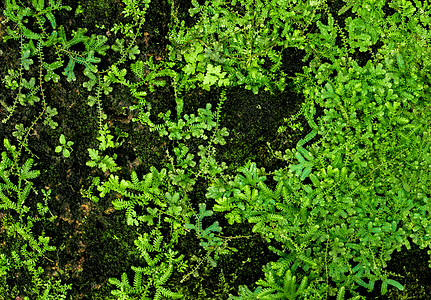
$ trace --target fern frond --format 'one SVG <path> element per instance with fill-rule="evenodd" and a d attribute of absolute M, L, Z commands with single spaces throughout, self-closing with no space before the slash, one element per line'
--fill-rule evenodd
<path fill-rule="evenodd" d="M 126 209 L 132 204 L 128 201 L 126 201 L 122 199 L 117 199 L 113 201 L 112 202 L 112 203 L 115 209 L 118 210 Z"/>
<path fill-rule="evenodd" d="M 229 296 L 229 300 L 246 300 L 244 299 L 251 300 L 257 300 L 260 295 L 262 291 L 262 289 L 261 287 L 257 287 L 254 291 L 251 291 L 248 287 L 244 285 L 240 285 L 238 289 L 239 291 L 239 296 L 234 296 L 230 294 Z"/>
<path fill-rule="evenodd" d="M 183 294 L 173 292 L 165 288 L 166 287 L 159 286 L 157 289 L 154 299 L 154 300 L 158 300 L 162 299 L 161 297 L 163 296 L 167 298 L 174 299 L 179 299 L 183 297 Z"/>
<path fill-rule="evenodd" d="M 163 237 L 160 231 L 158 230 L 153 230 L 152 235 L 156 235 L 155 236 L 153 244 L 153 251 L 161 252 L 161 244 L 163 240 Z"/>
<path fill-rule="evenodd" d="M 141 268 L 137 268 L 132 266 L 132 269 L 135 273 L 133 287 L 135 291 L 135 292 L 140 293 L 142 290 L 142 277 L 143 269 Z"/>
<path fill-rule="evenodd" d="M 33 159 L 27 159 L 25 163 L 22 166 L 20 170 L 20 179 L 22 180 L 33 179 L 40 175 L 40 171 L 36 170 L 30 171 L 30 170 L 33 165 Z"/>
<path fill-rule="evenodd" d="M 12 201 L 0 190 L 0 201 L 1 199 L 3 203 L 0 203 L 0 209 L 6 209 L 6 210 L 10 209 L 16 211 L 18 210 L 18 207 L 16 203 Z"/>
<path fill-rule="evenodd" d="M 136 218 L 137 214 L 134 208 L 134 206 L 128 206 L 126 210 L 126 217 L 127 225 L 132 226 L 132 225 L 137 226 L 140 224 Z"/>
<path fill-rule="evenodd" d="M 131 69 L 132 71 L 138 78 L 143 79 L 146 77 L 146 70 L 144 62 L 140 61 L 134 62 L 136 63 L 131 64 Z"/>
<path fill-rule="evenodd" d="M 18 195 L 17 204 L 19 207 L 23 205 L 25 200 L 28 196 L 31 190 L 32 186 L 31 182 L 30 184 L 25 185 L 24 189 L 23 190 L 18 192 Z"/>
<path fill-rule="evenodd" d="M 239 180 L 242 186 L 249 185 L 255 187 L 257 186 L 258 182 L 264 181 L 266 180 L 266 176 L 260 176 L 258 175 L 258 171 L 256 165 L 256 163 L 252 162 L 248 162 L 245 167 L 240 167 L 237 172 L 241 172 L 246 176 L 240 175 L 236 175 Z"/>
<path fill-rule="evenodd" d="M 345 292 L 345 288 L 343 285 L 338 291 L 336 300 L 344 300 Z"/>
<path fill-rule="evenodd" d="M 160 286 L 165 284 L 171 275 L 173 271 L 173 267 L 172 263 L 170 263 L 165 271 L 160 277 L 159 279 L 155 281 L 156 286 Z"/>
<path fill-rule="evenodd" d="M 140 182 L 136 172 L 134 171 L 132 171 L 131 176 L 131 178 L 133 186 L 137 186 L 139 183 Z"/>
<path fill-rule="evenodd" d="M 263 194 L 265 197 L 266 198 L 274 198 L 274 193 L 264 182 L 260 181 L 258 184 L 258 186 L 263 193 Z"/>
<path fill-rule="evenodd" d="M 149 189 L 152 183 L 153 177 L 153 173 L 147 173 L 149 174 L 145 175 L 145 180 L 143 186 L 144 189 Z"/>

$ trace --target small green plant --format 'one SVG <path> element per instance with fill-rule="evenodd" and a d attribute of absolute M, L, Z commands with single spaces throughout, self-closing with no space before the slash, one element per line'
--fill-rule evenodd
<path fill-rule="evenodd" d="M 292 0 L 286 1 L 262 0 L 253 1 L 245 0 L 240 0 L 229 2 L 216 0 L 208 1 L 201 5 L 198 1 L 193 0 L 189 15 L 197 19 L 197 23 L 191 27 L 187 27 L 184 21 L 177 20 L 174 13 L 174 22 L 169 34 L 169 39 L 172 43 L 168 47 L 170 60 L 181 67 L 183 72 L 177 75 L 182 85 L 192 87 L 199 86 L 208 90 L 212 85 L 225 86 L 242 86 L 256 94 L 263 88 L 267 91 L 280 90 L 285 90 L 287 76 L 282 69 L 283 49 L 295 46 L 302 49 L 306 38 L 306 30 L 313 22 L 319 19 L 318 9 L 326 6 L 325 1 L 300 2 Z"/>
<path fill-rule="evenodd" d="M 112 156 L 105 154 L 107 155 L 100 154 L 98 150 L 102 152 L 110 148 L 116 148 L 120 147 L 124 140 L 123 139 L 119 141 L 120 138 L 127 138 L 128 134 L 117 129 L 117 137 L 114 142 L 114 136 L 110 134 L 110 131 L 107 124 L 103 124 L 105 125 L 99 130 L 99 135 L 96 139 L 99 141 L 99 150 L 91 148 L 88 149 L 91 160 L 86 163 L 87 166 L 100 168 L 104 172 L 108 171 L 113 172 L 120 170 L 121 168 L 116 165 L 115 159 L 117 158 L 117 154 L 115 152 Z"/>
<path fill-rule="evenodd" d="M 87 166 L 92 167 L 97 167 L 101 169 L 104 172 L 108 171 L 112 173 L 113 172 L 120 170 L 121 168 L 116 165 L 115 159 L 117 158 L 117 154 L 113 154 L 112 157 L 108 155 L 102 156 L 104 155 L 99 154 L 99 150 L 95 149 L 88 149 L 91 160 L 86 163 Z"/>
<path fill-rule="evenodd" d="M 44 203 L 39 202 L 33 209 L 30 202 L 34 202 L 34 196 L 37 192 L 32 181 L 40 175 L 40 171 L 32 169 L 35 160 L 29 159 L 25 160 L 23 164 L 20 164 L 20 155 L 15 146 L 11 145 L 8 139 L 4 139 L 3 144 L 7 151 L 1 152 L 0 169 L 0 210 L 2 211 L 1 230 L 7 234 L 0 234 L 0 296 L 6 295 L 14 299 L 24 295 L 28 299 L 47 299 L 51 300 L 58 299 L 66 299 L 67 290 L 72 286 L 61 284 L 61 280 L 50 277 L 43 268 L 47 253 L 57 250 L 55 246 L 49 245 L 50 237 L 45 235 L 44 229 L 40 234 L 35 234 L 47 223 L 56 219 L 47 206 L 50 190 L 46 191 L 42 190 L 44 196 Z M 28 278 L 25 285 L 19 284 L 12 278 L 24 277 Z M 52 217 L 45 216 L 49 212 Z"/>
<path fill-rule="evenodd" d="M 82 86 L 90 93 L 87 104 L 97 104 L 98 130 L 87 166 L 101 168 L 106 178 L 92 177 L 90 187 L 80 193 L 94 202 L 113 196 L 113 208 L 125 214 L 120 223 L 131 227 L 137 237 L 126 241 L 136 246 L 134 251 L 142 258 L 138 267 L 132 266 L 133 280 L 122 270 L 117 278 L 109 278 L 114 299 L 189 299 L 181 285 L 206 261 L 214 268 L 220 256 L 237 249 L 226 247 L 229 240 L 247 236 L 223 237 L 222 233 L 244 227 L 273 245 L 267 248 L 279 257 L 263 267 L 264 278 L 256 281 L 252 291 L 245 285 L 239 286 L 239 295 L 229 299 L 343 299 L 346 293 L 358 300 L 357 286 L 372 290 L 380 283 L 380 293 L 384 296 L 392 286 L 401 291 L 405 288 L 386 268 L 393 252 L 414 243 L 423 248 L 431 248 L 430 194 L 431 136 L 430 102 L 431 36 L 429 32 L 431 6 L 428 1 L 408 0 L 344 0 L 345 6 L 337 8 L 339 18 L 332 16 L 334 1 L 316 0 L 234 0 L 191 1 L 190 15 L 195 21 L 191 27 L 177 17 L 174 0 L 167 0 L 172 8 L 168 36 L 167 55 L 146 57 L 136 43 L 144 31 L 145 15 L 151 0 L 123 0 L 123 14 L 130 22 L 116 24 L 106 33 L 118 35 L 110 47 L 105 35 L 87 34 L 86 28 L 68 31 L 56 22 L 56 11 L 70 8 L 55 0 L 7 0 L 0 29 L 5 28 L 4 42 L 12 38 L 19 49 L 18 63 L 1 81 L 14 96 L 11 103 L 0 99 L 5 116 L 3 122 L 14 121 L 12 134 L 20 144 L 18 150 L 6 138 L 0 164 L 0 297 L 46 300 L 67 298 L 68 287 L 47 271 L 51 262 L 47 254 L 54 251 L 44 223 L 55 220 L 48 207 L 51 189 L 42 190 L 43 202 L 39 201 L 34 183 L 40 172 L 32 169 L 35 164 L 34 157 L 20 160 L 22 146 L 31 154 L 29 139 L 38 126 L 54 129 L 58 124 L 53 119 L 59 112 L 47 104 L 46 85 L 58 85 L 63 78 L 71 84 L 84 75 L 87 79 Z M 305 51 L 303 62 L 312 59 L 295 78 L 295 92 L 304 96 L 305 101 L 297 113 L 287 112 L 278 133 L 303 131 L 306 125 L 296 120 L 303 114 L 311 129 L 295 146 L 275 154 L 283 161 L 280 168 L 270 173 L 248 161 L 233 174 L 226 174 L 227 165 L 217 160 L 217 153 L 227 142 L 228 131 L 220 117 L 228 89 L 242 87 L 255 93 L 285 91 L 288 48 Z M 110 93 L 117 83 L 128 88 L 138 103 L 128 108 L 139 111 L 135 119 L 150 132 L 157 132 L 168 145 L 163 168 L 150 167 L 146 173 L 120 171 L 116 159 L 127 133 L 117 130 L 111 134 L 102 96 Z M 190 104 L 189 92 L 196 88 L 221 90 L 215 113 L 210 103 L 186 115 L 184 106 Z M 150 94 L 169 83 L 173 94 L 166 106 L 153 102 Z M 73 144 L 62 133 L 54 152 L 70 157 Z M 12 117 L 17 108 L 26 106 L 37 112 L 31 121 Z M 197 246 L 179 255 L 176 247 L 191 237 L 199 239 Z M 108 50 L 118 58 L 102 72 L 97 68 Z M 172 108 L 154 114 L 152 106 Z M 188 262 L 199 255 L 201 260 L 194 267 Z M 88 13 L 79 5 L 74 15 Z M 219 216 L 227 218 L 227 224 L 220 227 Z M 341 19 L 346 28 L 338 26 Z M 130 66 L 123 64 L 136 59 Z"/>
<path fill-rule="evenodd" d="M 126 273 L 122 273 L 121 281 L 115 278 L 109 278 L 109 283 L 118 288 L 110 292 L 119 299 L 138 299 L 134 296 L 137 296 L 141 299 L 148 299 L 149 294 L 153 295 L 152 299 L 156 300 L 167 299 L 179 299 L 184 297 L 181 293 L 174 292 L 166 287 L 168 281 L 174 270 L 185 264 L 183 261 L 183 255 L 176 257 L 178 253 L 170 248 L 169 244 L 163 243 L 163 237 L 158 229 L 154 229 L 150 234 L 145 234 L 139 237 L 134 243 L 137 248 L 146 262 L 147 266 L 143 267 L 131 267 L 135 274 L 132 287 Z M 153 239 L 152 243 L 149 242 Z"/>
<path fill-rule="evenodd" d="M 59 139 L 60 145 L 59 145 L 55 148 L 55 152 L 58 153 L 62 152 L 62 153 L 66 158 L 70 157 L 71 152 L 73 151 L 72 147 L 74 143 L 75 142 L 70 141 L 66 141 L 64 134 L 61 134 Z"/>

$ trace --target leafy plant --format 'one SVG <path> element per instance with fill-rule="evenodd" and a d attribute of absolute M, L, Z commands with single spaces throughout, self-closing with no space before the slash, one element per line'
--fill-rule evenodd
<path fill-rule="evenodd" d="M 109 281 L 112 285 L 115 285 L 117 289 L 111 291 L 112 295 L 116 296 L 116 299 L 138 299 L 147 299 L 150 294 L 152 294 L 153 299 L 179 299 L 184 296 L 180 293 L 173 292 L 167 288 L 165 286 L 174 269 L 174 264 L 179 264 L 183 257 L 181 256 L 174 258 L 178 253 L 162 245 L 163 235 L 157 230 L 153 230 L 150 235 L 145 234 L 137 239 L 134 243 L 139 250 L 147 265 L 146 267 L 131 267 L 135 273 L 133 284 L 131 287 L 126 273 L 122 273 L 121 281 L 115 278 L 110 278 Z M 153 294 L 150 290 L 151 286 L 156 290 Z M 150 238 L 154 238 L 153 243 L 150 243 Z M 144 278 L 147 282 L 142 282 Z M 154 255 L 153 259 L 150 254 Z"/>
<path fill-rule="evenodd" d="M 33 229 L 36 226 L 40 226 L 41 222 L 53 221 L 56 217 L 47 218 L 45 213 L 50 212 L 47 206 L 47 198 L 50 193 L 44 193 L 46 197 L 44 203 L 37 203 L 37 211 L 33 212 L 25 203 L 32 199 L 31 195 L 34 191 L 32 180 L 39 176 L 40 172 L 36 170 L 31 170 L 34 163 L 33 159 L 28 159 L 20 166 L 13 164 L 19 161 L 19 153 L 16 148 L 10 144 L 9 140 L 5 139 L 3 143 L 7 151 L 2 152 L 0 166 L 0 208 L 3 212 L 2 223 L 2 229 L 7 233 L 1 235 L 0 260 L 0 293 L 14 297 L 29 296 L 35 299 L 66 299 L 67 290 L 72 286 L 62 284 L 61 281 L 50 277 L 43 268 L 46 252 L 56 251 L 56 247 L 48 245 L 50 238 L 43 233 L 35 236 Z M 21 277 L 27 278 L 26 286 L 18 285 L 16 280 L 9 279 Z M 8 156 L 12 154 L 12 159 Z"/>
<path fill-rule="evenodd" d="M 200 245 L 206 250 L 210 250 L 210 248 L 213 248 L 222 244 L 222 239 L 218 237 L 214 236 L 214 232 L 221 232 L 222 228 L 219 225 L 218 221 L 216 221 L 211 225 L 205 229 L 202 228 L 202 219 L 207 216 L 212 216 L 213 212 L 209 210 L 207 212 L 205 203 L 199 203 L 199 212 L 196 218 L 196 224 L 185 224 L 185 228 L 189 230 L 195 230 L 198 238 L 208 240 L 206 241 L 201 241 Z"/>
<path fill-rule="evenodd" d="M 266 280 L 260 280 L 256 283 L 267 288 L 262 291 L 258 296 L 262 299 L 275 299 L 279 298 L 288 299 L 295 299 L 302 294 L 305 290 L 307 286 L 307 277 L 304 277 L 299 285 L 296 282 L 296 277 L 291 274 L 290 270 L 288 270 L 282 279 L 282 286 L 276 279 L 276 275 L 271 272 L 265 272 Z"/>
<path fill-rule="evenodd" d="M 117 137 L 116 141 L 113 140 L 114 136 L 110 134 L 110 131 L 107 124 L 103 124 L 105 125 L 99 130 L 99 135 L 97 139 L 99 142 L 99 149 L 100 150 L 90 148 L 88 149 L 91 160 L 86 163 L 87 166 L 100 168 L 104 172 L 108 171 L 111 172 L 115 172 L 122 169 L 116 165 L 115 159 L 117 158 L 117 154 L 115 153 L 111 156 L 107 155 L 99 154 L 99 150 L 101 151 L 105 151 L 109 148 L 115 148 L 120 147 L 124 140 L 119 141 L 120 138 L 127 138 L 129 134 L 119 132 L 119 136 Z"/>
<path fill-rule="evenodd" d="M 106 155 L 104 156 L 99 154 L 99 150 L 92 149 L 88 149 L 91 160 L 87 161 L 86 165 L 90 167 L 96 167 L 100 168 L 103 172 L 109 171 L 110 172 L 115 172 L 121 169 L 121 167 L 118 167 L 115 161 L 116 157 L 117 159 L 117 154 L 113 154 L 113 156 Z"/>
<path fill-rule="evenodd" d="M 280 277 L 288 268 L 296 274 L 309 277 L 310 282 L 315 280 L 325 282 L 330 278 L 340 286 L 354 290 L 358 284 L 372 291 L 377 280 L 382 282 L 381 294 L 385 294 L 389 284 L 403 291 L 403 286 L 395 280 L 388 278 L 389 274 L 384 269 L 394 250 L 400 251 L 402 246 L 410 247 L 409 235 L 422 246 L 430 244 L 424 237 L 428 232 L 427 222 L 418 223 L 419 216 L 429 210 L 426 205 L 430 189 L 424 182 L 429 178 L 429 170 L 418 166 L 427 165 L 430 141 L 428 131 L 430 119 L 425 107 L 429 104 L 428 87 L 426 75 L 406 75 L 406 63 L 393 43 L 381 51 L 386 54 L 384 61 L 369 61 L 362 67 L 355 61 L 347 57 L 335 58 L 333 64 L 321 64 L 318 69 L 306 68 L 302 88 L 308 99 L 304 104 L 303 111 L 313 131 L 297 143 L 297 151 L 288 150 L 283 158 L 291 164 L 287 167 L 274 172 L 274 180 L 278 182 L 276 187 L 267 191 L 267 186 L 259 182 L 253 190 L 247 185 L 240 185 L 240 176 L 233 182 L 218 181 L 211 186 L 207 195 L 217 202 L 214 210 L 229 211 L 226 217 L 231 221 L 256 223 L 252 230 L 263 233 L 269 240 L 275 239 L 283 244 L 282 250 L 275 251 L 282 258 L 272 266 L 278 268 Z M 314 296 L 334 293 L 333 288 L 323 285 L 313 286 Z M 264 209 L 253 206 L 275 195 L 276 202 Z M 368 48 L 375 40 L 365 38 L 360 44 Z M 323 110 L 323 115 L 314 120 L 317 106 Z M 316 135 L 319 139 L 310 147 L 306 148 L 304 144 L 311 141 Z M 413 171 L 418 181 L 408 180 Z M 240 202 L 242 192 L 249 201 Z M 300 163 L 295 165 L 292 161 L 295 157 Z M 312 183 L 305 183 L 308 176 Z M 312 294 L 310 290 L 302 296 Z"/>
<path fill-rule="evenodd" d="M 197 18 L 197 23 L 191 27 L 187 27 L 184 21 L 177 20 L 173 25 L 169 33 L 170 44 L 169 48 L 169 61 L 183 61 L 182 68 L 184 75 L 180 75 L 185 86 L 194 87 L 196 82 L 205 89 L 209 89 L 212 84 L 235 86 L 241 85 L 257 94 L 260 88 L 270 91 L 275 89 L 284 90 L 287 76 L 281 69 L 282 61 L 282 49 L 289 47 L 296 46 L 300 49 L 305 39 L 305 33 L 309 25 L 321 16 L 317 12 L 319 6 L 323 7 L 325 2 L 301 3 L 294 1 L 286 1 L 258 0 L 250 1 L 240 0 L 229 3 L 222 1 L 209 1 L 202 5 L 196 1 L 192 1 L 193 6 L 190 10 L 190 16 Z M 263 65 L 270 64 L 269 68 Z"/>
<path fill-rule="evenodd" d="M 57 11 L 70 8 L 54 0 L 33 0 L 24 5 L 23 1 L 7 0 L 1 29 L 5 28 L 4 40 L 13 39 L 19 43 L 19 67 L 9 70 L 1 82 L 15 94 L 12 105 L 0 100 L 7 114 L 3 122 L 9 121 L 19 106 L 38 107 L 39 111 L 30 124 L 18 122 L 12 135 L 20 142 L 18 150 L 5 139 L 0 166 L 0 208 L 3 213 L 0 252 L 0 294 L 39 299 L 66 299 L 69 287 L 46 272 L 46 254 L 55 250 L 43 230 L 36 236 L 34 228 L 55 217 L 47 218 L 50 190 L 43 190 L 44 202 L 33 205 L 36 192 L 33 183 L 40 172 L 32 170 L 35 161 L 30 157 L 20 163 L 21 147 L 29 150 L 28 137 L 39 121 L 55 129 L 57 110 L 48 106 L 45 93 L 46 83 L 58 84 L 62 73 L 69 82 L 76 80 L 78 63 L 88 80 L 82 84 L 90 94 L 87 101 L 90 106 L 97 104 L 99 129 L 97 137 L 98 148 L 88 148 L 90 159 L 86 164 L 111 173 L 121 170 L 115 159 L 127 133 L 117 131 L 115 137 L 105 122 L 103 95 L 111 93 L 117 83 L 127 87 L 137 104 L 130 108 L 138 111 L 135 120 L 169 141 L 165 165 L 159 170 L 152 165 L 144 175 L 132 170 L 130 177 L 110 174 L 106 182 L 93 176 L 90 188 L 81 190 L 82 194 L 96 202 L 111 193 L 113 208 L 124 211 L 124 225 L 135 227 L 138 237 L 133 241 L 145 266 L 133 267 L 133 283 L 126 272 L 119 278 L 110 278 L 113 296 L 119 299 L 182 298 L 189 296 L 175 292 L 177 275 L 187 271 L 182 283 L 206 260 L 214 267 L 219 254 L 227 254 L 227 241 L 241 236 L 222 237 L 218 219 L 207 226 L 202 222 L 218 211 L 230 223 L 251 223 L 253 232 L 271 243 L 269 249 L 279 257 L 263 267 L 264 277 L 256 282 L 253 290 L 244 285 L 239 287 L 239 295 L 229 299 L 343 299 L 348 290 L 356 300 L 358 285 L 371 291 L 381 282 L 380 294 L 385 295 L 391 286 L 403 291 L 404 287 L 386 268 L 394 251 L 416 244 L 423 248 L 431 247 L 429 214 L 431 149 L 430 128 L 430 6 L 428 1 L 344 1 L 345 5 L 336 9 L 338 17 L 333 17 L 334 5 L 331 1 L 262 0 L 206 1 L 203 5 L 194 0 L 189 12 L 195 23 L 189 26 L 177 17 L 175 1 L 170 1 L 172 22 L 169 26 L 167 57 L 144 60 L 136 41 L 142 34 L 149 0 L 123 0 L 123 15 L 131 21 L 114 25 L 110 31 L 117 36 L 113 45 L 107 46 L 107 37 L 88 33 L 84 27 L 69 33 L 56 20 Z M 307 66 L 294 78 L 295 92 L 304 94 L 305 100 L 298 112 L 285 120 L 292 130 L 304 127 L 294 121 L 302 114 L 311 129 L 295 146 L 275 153 L 283 162 L 280 168 L 269 172 L 248 161 L 233 174 L 225 174 L 226 164 L 217 160 L 218 145 L 225 145 L 228 132 L 220 120 L 228 89 L 242 87 L 254 92 L 286 90 L 286 54 L 288 48 L 304 50 Z M 221 90 L 216 110 L 209 104 L 192 114 L 185 114 L 186 94 L 197 88 Z M 190 272 L 186 255 L 178 255 L 176 245 L 193 232 L 207 253 Z M 150 99 L 158 87 L 172 85 L 174 111 L 163 111 L 155 117 Z M 55 151 L 69 157 L 73 144 L 62 134 Z M 111 48 L 119 58 L 103 71 L 99 70 L 101 59 Z M 206 191 L 207 203 L 193 193 L 202 182 L 209 185 Z M 55 58 L 46 58 L 47 53 L 55 53 Z M 78 45 L 83 46 L 81 51 L 71 50 Z M 137 60 L 129 66 L 124 65 L 128 60 Z M 94 187 L 99 191 L 98 197 L 92 194 Z M 210 201 L 214 206 L 207 210 Z"/>
<path fill-rule="evenodd" d="M 61 151 L 64 156 L 64 157 L 68 158 L 73 150 L 71 146 L 73 146 L 74 142 L 70 141 L 66 141 L 65 135 L 61 134 L 59 139 L 60 145 L 55 148 L 55 152 L 59 153 Z"/>

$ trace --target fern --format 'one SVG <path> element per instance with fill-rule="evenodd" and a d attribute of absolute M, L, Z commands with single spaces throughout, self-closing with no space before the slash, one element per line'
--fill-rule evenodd
<path fill-rule="evenodd" d="M 258 287 L 253 291 L 250 290 L 247 286 L 243 285 L 242 285 L 240 286 L 239 287 L 239 296 L 234 296 L 230 294 L 229 297 L 230 300 L 255 300 L 259 299 L 259 296 L 262 290 L 262 287 Z"/>
<path fill-rule="evenodd" d="M 243 187 L 247 185 L 252 185 L 250 186 L 256 187 L 259 182 L 262 182 L 266 180 L 266 176 L 259 176 L 259 173 L 255 163 L 253 162 L 248 162 L 245 167 L 241 167 L 237 170 L 245 175 L 240 175 L 236 177 L 235 182 L 239 184 L 239 186 Z"/>
<path fill-rule="evenodd" d="M 204 217 L 210 216 L 214 213 L 210 210 L 206 210 L 206 203 L 199 203 L 199 212 L 196 218 L 196 225 L 192 224 L 185 224 L 185 228 L 189 230 L 195 230 L 198 238 L 206 240 L 208 241 L 201 241 L 200 244 L 205 250 L 209 250 L 217 246 L 222 244 L 222 239 L 218 237 L 214 236 L 214 232 L 221 232 L 222 228 L 219 225 L 218 221 L 216 221 L 211 225 L 204 230 L 202 226 L 202 221 Z"/>
<path fill-rule="evenodd" d="M 301 180 L 305 180 L 305 178 L 311 173 L 313 166 L 314 168 L 314 164 L 313 160 L 314 158 L 310 153 L 305 150 L 299 149 L 295 154 L 296 158 L 298 159 L 299 163 L 298 165 L 291 165 L 290 168 L 293 171 L 295 171 L 296 175 L 300 177 Z"/>
<path fill-rule="evenodd" d="M 174 265 L 178 264 L 183 258 L 182 256 L 176 257 L 177 252 L 173 251 L 166 245 L 162 245 L 163 237 L 159 230 L 155 229 L 149 234 L 145 234 L 135 240 L 135 244 L 147 263 L 147 267 L 131 267 L 135 274 L 132 287 L 126 273 L 122 273 L 121 281 L 115 278 L 110 278 L 108 281 L 118 289 L 110 291 L 112 294 L 120 299 L 133 299 L 137 296 L 141 299 L 146 299 L 152 295 L 154 299 L 159 299 L 163 296 L 169 299 L 178 299 L 184 296 L 181 293 L 173 292 L 165 287 L 174 270 Z M 152 237 L 152 243 L 149 242 Z M 154 292 L 151 291 L 154 287 Z M 154 254 L 153 258 L 150 257 Z"/>
<path fill-rule="evenodd" d="M 37 170 L 31 170 L 33 163 L 33 159 L 27 159 L 17 172 L 18 177 L 18 181 L 15 185 L 10 178 L 11 170 L 14 165 L 12 160 L 8 157 L 6 152 L 2 152 L 2 160 L 0 164 L 0 176 L 4 182 L 0 184 L 0 199 L 3 201 L 0 204 L 0 208 L 8 210 L 11 209 L 15 210 L 20 215 L 25 213 L 29 210 L 24 204 L 32 188 L 32 184 L 29 180 L 36 178 L 41 172 Z M 15 150 L 15 146 L 12 146 L 6 138 L 4 144 L 8 150 L 11 150 L 12 154 L 17 154 Z M 16 198 L 16 202 L 14 202 L 15 196 Z M 14 158 L 18 160 L 18 157 Z M 16 196 L 12 195 L 16 193 Z"/>
<path fill-rule="evenodd" d="M 47 202 L 50 192 L 44 192 L 45 198 L 44 203 L 37 203 L 37 210 L 31 212 L 31 208 L 25 205 L 27 200 L 32 198 L 34 190 L 32 180 L 38 177 L 41 172 L 32 169 L 34 163 L 32 159 L 28 159 L 20 166 L 20 155 L 15 146 L 11 145 L 6 138 L 3 143 L 7 151 L 1 152 L 0 171 L 0 208 L 3 212 L 2 227 L 7 233 L 3 242 L 9 246 L 0 252 L 0 274 L 11 276 L 17 276 L 23 273 L 32 279 L 24 286 L 10 286 L 6 280 L 0 280 L 0 290 L 5 291 L 12 296 L 18 289 L 22 292 L 26 291 L 26 295 L 38 296 L 38 299 L 65 299 L 67 291 L 72 286 L 62 285 L 59 281 L 54 283 L 44 271 L 42 267 L 47 252 L 55 251 L 57 247 L 49 245 L 49 237 L 45 236 L 43 232 L 38 236 L 34 234 L 33 229 L 35 225 L 39 226 L 38 221 L 53 221 L 55 217 L 47 219 L 45 215 L 49 210 Z M 36 213 L 40 214 L 39 218 L 32 217 Z M 12 154 L 13 160 L 8 156 L 8 152 Z"/>
<path fill-rule="evenodd" d="M 308 280 L 307 277 L 304 277 L 299 285 L 296 282 L 296 277 L 292 275 L 291 271 L 287 270 L 282 278 L 278 279 L 273 272 L 269 271 L 266 268 L 265 275 L 265 280 L 260 280 L 256 283 L 260 285 L 253 293 L 246 287 L 242 287 L 240 290 L 240 295 L 237 297 L 230 295 L 230 299 L 275 299 L 297 299 L 301 295 L 302 295 L 307 288 L 308 284 Z"/>

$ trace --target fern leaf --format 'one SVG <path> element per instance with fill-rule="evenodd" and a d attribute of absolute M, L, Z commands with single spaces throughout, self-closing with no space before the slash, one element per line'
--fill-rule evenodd
<path fill-rule="evenodd" d="M 297 144 L 297 148 L 300 148 L 309 141 L 316 136 L 317 132 L 317 130 L 312 130 L 311 132 L 306 135 L 306 137 L 305 137 L 298 142 Z"/>
<path fill-rule="evenodd" d="M 136 61 L 138 62 L 131 64 L 131 69 L 132 71 L 138 78 L 143 79 L 145 78 L 145 72 L 146 74 L 145 66 L 144 62 L 140 61 Z"/>
<path fill-rule="evenodd" d="M 308 279 L 305 275 L 304 277 L 301 282 L 301 283 L 296 292 L 299 295 L 303 293 L 307 287 L 308 283 Z"/>
<path fill-rule="evenodd" d="M 148 173 L 145 177 L 144 185 L 144 189 L 146 189 L 150 188 L 153 178 L 153 173 Z"/>
<path fill-rule="evenodd" d="M 135 291 L 136 292 L 140 292 L 140 291 L 142 288 L 142 277 L 143 269 L 141 268 L 137 268 L 132 266 L 132 271 L 133 269 L 135 273 L 133 286 Z"/>
<path fill-rule="evenodd" d="M 261 181 L 261 182 L 258 183 L 258 186 L 263 193 L 266 198 L 274 198 L 274 193 L 265 183 Z"/>
<path fill-rule="evenodd" d="M 139 184 L 139 179 L 135 171 L 134 170 L 131 174 L 131 176 L 132 184 L 136 186 L 137 185 Z"/>
<path fill-rule="evenodd" d="M 153 250 L 153 246 L 149 243 L 148 236 L 148 234 L 146 234 L 143 236 L 138 237 L 138 239 L 134 241 L 135 246 L 143 253 L 148 251 L 152 251 Z"/>
<path fill-rule="evenodd" d="M 355 281 L 357 284 L 367 289 L 369 289 L 369 285 L 364 281 L 360 278 L 357 278 Z M 383 285 L 382 283 L 382 287 L 383 289 Z"/>
<path fill-rule="evenodd" d="M 156 236 L 153 243 L 153 251 L 161 252 L 161 244 L 163 240 L 163 237 L 161 233 L 157 230 L 155 233 Z"/>
<path fill-rule="evenodd" d="M 261 287 L 257 287 L 253 292 L 246 286 L 244 285 L 240 285 L 238 289 L 239 291 L 239 296 L 234 296 L 230 294 L 229 297 L 230 300 L 241 300 L 245 299 L 252 300 L 259 299 L 258 297 L 261 295 L 262 289 Z"/>
<path fill-rule="evenodd" d="M 159 279 L 155 281 L 156 286 L 161 286 L 165 284 L 171 275 L 173 271 L 173 265 L 170 263 L 165 271 L 160 277 Z"/>
<path fill-rule="evenodd" d="M 391 285 L 397 288 L 401 291 L 405 290 L 404 289 L 404 286 L 399 283 L 398 281 L 391 279 L 387 279 L 386 282 L 387 280 L 387 284 Z"/>
<path fill-rule="evenodd" d="M 132 204 L 128 201 L 126 201 L 122 199 L 117 199 L 113 201 L 112 202 L 112 203 L 115 209 L 118 210 L 126 209 Z"/>
<path fill-rule="evenodd" d="M 245 176 L 245 177 L 242 175 L 238 175 L 237 177 L 243 186 L 248 185 L 254 186 L 255 188 L 259 181 L 264 181 L 266 180 L 266 176 L 260 176 L 258 175 L 258 171 L 256 165 L 256 163 L 252 162 L 248 162 L 245 167 L 240 167 L 237 172 L 242 172 Z"/>
<path fill-rule="evenodd" d="M 18 192 L 18 198 L 17 202 L 18 206 L 22 206 L 25 200 L 28 196 L 31 190 L 32 185 L 31 184 L 27 184 L 24 188 L 23 190 Z"/>
<path fill-rule="evenodd" d="M 12 201 L 7 197 L 4 194 L 0 188 L 0 201 L 1 199 L 3 203 L 0 203 L 0 209 L 4 209 L 9 210 L 9 209 L 17 211 L 18 209 L 18 208 L 17 204 Z"/>
<path fill-rule="evenodd" d="M 33 179 L 40 175 L 40 171 L 36 170 L 30 171 L 31 168 L 33 164 L 33 159 L 28 159 L 23 165 L 21 168 L 20 173 L 20 179 L 22 180 Z"/>
<path fill-rule="evenodd" d="M 343 285 L 338 291 L 336 300 L 344 300 L 345 292 L 345 288 Z"/>
<path fill-rule="evenodd" d="M 183 294 L 179 293 L 173 292 L 164 288 L 163 287 L 162 294 L 166 297 L 168 297 L 172 299 L 179 299 L 183 297 Z"/>
<path fill-rule="evenodd" d="M 310 174 L 312 169 L 314 165 L 312 161 L 306 161 L 302 155 L 298 152 L 294 153 L 299 162 L 299 164 L 295 165 L 291 165 L 289 166 L 292 171 L 295 171 L 296 175 L 301 177 L 299 178 L 303 181 Z"/>
<path fill-rule="evenodd" d="M 137 214 L 133 206 L 128 206 L 126 210 L 126 217 L 127 225 L 132 226 L 138 226 L 139 224 L 138 220 L 136 218 Z"/>

